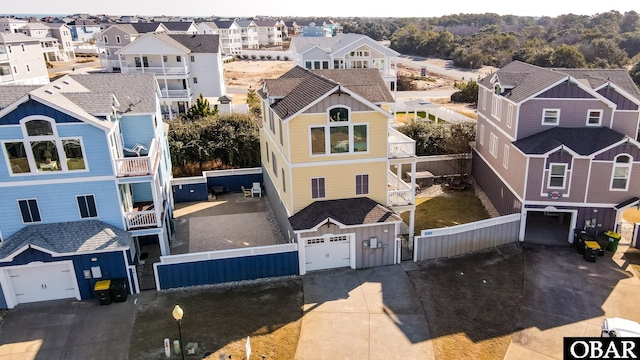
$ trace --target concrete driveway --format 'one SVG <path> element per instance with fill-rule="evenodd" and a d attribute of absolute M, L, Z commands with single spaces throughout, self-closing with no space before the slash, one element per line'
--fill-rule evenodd
<path fill-rule="evenodd" d="M 295 359 L 301 360 L 344 359 L 434 359 L 434 354 L 424 311 L 411 283 L 401 266 L 394 265 L 363 270 L 341 269 L 315 272 L 302 277 L 304 296 L 304 313 L 301 332 Z"/>
<path fill-rule="evenodd" d="M 134 297 L 130 296 L 126 302 L 100 306 L 97 301 L 61 300 L 19 305 L 6 314 L 0 326 L 0 360 L 29 360 L 33 359 L 62 360 L 88 360 L 127 359 L 130 338 L 132 329 L 135 306 Z"/>
<path fill-rule="evenodd" d="M 605 317 L 621 317 L 640 322 L 640 309 L 637 305 L 637 301 L 640 297 L 640 281 L 623 258 L 626 247 L 620 247 L 615 254 L 607 252 L 594 263 L 587 262 L 570 246 L 549 247 L 523 244 L 525 268 L 523 299 L 515 332 L 504 359 L 563 359 L 563 337 L 600 337 L 600 328 Z"/>

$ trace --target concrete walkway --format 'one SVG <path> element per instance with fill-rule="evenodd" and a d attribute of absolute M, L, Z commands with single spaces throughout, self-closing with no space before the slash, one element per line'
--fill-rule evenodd
<path fill-rule="evenodd" d="M 304 313 L 301 332 L 295 359 L 301 360 L 346 359 L 370 360 L 377 359 L 419 359 L 423 360 L 434 359 L 434 353 L 424 311 L 411 283 L 400 265 L 393 265 L 362 270 L 342 269 L 315 272 L 302 277 L 304 294 Z"/>

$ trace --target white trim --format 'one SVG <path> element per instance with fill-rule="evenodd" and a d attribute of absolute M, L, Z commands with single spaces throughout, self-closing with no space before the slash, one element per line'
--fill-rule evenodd
<path fill-rule="evenodd" d="M 518 140 L 513 136 L 508 133 L 504 130 L 496 123 L 486 116 L 478 112 L 478 116 L 485 120 L 487 123 L 489 125 L 495 129 L 499 132 L 511 142 Z"/>
<path fill-rule="evenodd" d="M 560 119 L 561 109 L 559 108 L 543 108 L 542 111 L 541 121 L 541 125 L 546 126 L 558 126 L 560 123 Z M 555 118 L 557 120 L 553 123 L 545 122 L 546 114 L 548 111 L 551 112 L 556 112 L 557 114 Z"/>
<path fill-rule="evenodd" d="M 632 138 L 628 136 L 624 136 L 626 137 L 617 142 L 609 146 L 591 154 L 591 158 L 595 159 L 595 157 L 596 157 L 602 153 L 609 150 L 621 145 L 626 144 L 628 141 L 630 145 L 632 144 L 636 146 L 638 148 L 640 148 L 640 142 L 639 142 Z"/>
<path fill-rule="evenodd" d="M 138 294 L 140 293 L 140 289 L 138 279 L 136 266 L 134 265 L 128 265 L 127 268 L 127 277 L 129 280 L 130 285 L 130 289 L 133 289 L 133 286 L 135 286 L 135 290 L 134 294 Z M 133 273 L 133 285 L 131 282 L 131 276 Z"/>
<path fill-rule="evenodd" d="M 513 116 L 514 108 L 514 104 L 508 103 L 507 112 L 506 127 L 510 129 L 511 129 L 513 124 L 513 120 L 514 114 Z"/>
<path fill-rule="evenodd" d="M 484 145 L 485 126 L 484 124 L 480 124 L 480 131 L 479 138 L 480 136 L 479 143 L 482 145 Z"/>
<path fill-rule="evenodd" d="M 384 158 L 375 158 L 353 159 L 338 160 L 332 161 L 312 162 L 294 163 L 289 165 L 292 168 L 298 168 L 311 167 L 331 165 L 344 165 L 353 164 L 382 162 L 386 162 L 392 159 Z M 401 160 L 410 161 L 411 158 L 401 159 Z"/>
<path fill-rule="evenodd" d="M 548 212 L 546 211 L 558 212 L 571 213 L 571 221 L 567 237 L 567 241 L 570 243 L 573 243 L 573 232 L 576 227 L 578 210 L 574 209 L 558 209 L 553 205 L 549 205 L 544 208 L 537 208 L 535 209 L 531 208 L 527 209 L 523 204 L 521 215 L 520 229 L 519 236 L 519 241 L 523 243 L 526 230 L 527 219 L 526 218 L 528 212 Z"/>
<path fill-rule="evenodd" d="M 547 87 L 535 93 L 519 102 L 518 104 L 521 104 L 527 101 L 532 100 L 536 100 L 549 101 L 549 98 L 535 98 L 539 95 L 556 86 L 568 81 L 574 84 L 580 88 L 594 97 L 595 98 L 559 98 L 554 100 L 571 101 L 595 101 L 599 100 L 603 102 L 612 109 L 616 107 L 616 104 L 610 101 L 610 100 L 596 92 L 595 90 L 588 87 L 580 82 L 579 80 L 575 79 L 571 76 L 568 75 Z"/>
<path fill-rule="evenodd" d="M 111 181 L 116 180 L 116 176 L 102 176 L 98 177 L 86 177 L 66 178 L 46 180 L 21 181 L 19 182 L 0 182 L 0 188 L 9 187 L 17 187 L 26 186 L 41 185 L 60 184 L 79 183 L 83 182 L 104 181 Z"/>
<path fill-rule="evenodd" d="M 617 204 L 602 203 L 598 203 L 574 202 L 564 202 L 555 200 L 551 201 L 550 200 L 542 201 L 531 200 L 527 200 L 527 201 L 523 203 L 523 209 L 525 205 L 539 205 L 560 206 L 583 207 L 614 208 Z"/>
<path fill-rule="evenodd" d="M 632 172 L 633 164 L 633 158 L 630 154 L 622 153 L 615 156 L 612 164 L 611 177 L 610 182 L 609 191 L 626 192 L 629 188 L 629 184 L 632 178 L 631 176 Z M 628 169 L 628 173 L 625 179 L 625 189 L 613 188 L 613 183 L 615 179 L 615 173 L 616 167 L 620 168 L 624 168 Z M 625 156 L 629 158 L 629 163 L 617 163 L 617 159 L 622 156 Z M 623 164 L 617 166 L 615 164 Z"/>
<path fill-rule="evenodd" d="M 497 159 L 497 154 L 498 150 L 499 140 L 498 136 L 496 135 L 492 132 L 490 132 L 489 147 L 489 153 Z"/>
<path fill-rule="evenodd" d="M 503 167 L 506 169 L 508 169 L 509 155 L 509 145 L 507 144 L 504 145 L 503 156 Z"/>
<path fill-rule="evenodd" d="M 609 81 L 607 83 L 603 84 L 600 87 L 592 89 L 597 92 L 599 90 L 607 86 L 609 86 L 613 87 L 615 91 L 622 95 L 628 100 L 637 105 L 640 106 L 640 100 L 630 94 L 625 90 L 621 88 L 617 85 L 616 84 Z M 634 110 L 632 111 L 636 111 L 638 110 Z M 615 110 L 618 111 L 620 110 Z"/>
<path fill-rule="evenodd" d="M 99 218 L 97 202 L 96 199 L 95 194 L 79 194 L 75 196 L 76 198 L 76 203 L 78 211 L 79 217 L 79 219 L 97 219 Z M 96 214 L 96 216 L 92 216 L 82 217 L 82 212 L 81 214 L 80 206 L 78 202 L 78 198 L 80 197 L 84 197 L 86 203 L 86 199 L 89 195 L 93 198 Z M 87 207 L 87 211 L 89 214 L 89 210 Z"/>
<path fill-rule="evenodd" d="M 587 109 L 586 125 L 584 126 L 591 127 L 600 127 L 602 123 L 604 111 L 601 109 Z M 591 115 L 592 111 L 593 113 L 597 112 L 599 113 L 598 122 L 596 123 L 590 123 Z M 609 125 L 611 126 L 611 122 Z"/>
<path fill-rule="evenodd" d="M 495 175 L 501 180 L 502 184 L 506 186 L 516 198 L 517 199 L 522 203 L 524 203 L 523 198 L 519 196 L 517 192 L 493 167 L 480 152 L 476 151 L 476 153 L 483 161 L 492 171 L 494 175 Z M 525 183 L 525 187 L 526 189 L 527 180 L 526 178 L 524 182 Z"/>
<path fill-rule="evenodd" d="M 543 179 L 546 177 L 546 183 L 542 185 L 544 190 L 546 184 L 547 189 L 564 189 L 566 188 L 568 173 L 568 163 L 554 163 L 550 162 L 548 169 L 549 170 L 545 169 L 544 172 L 548 172 L 547 176 L 544 176 Z M 552 175 L 552 170 L 553 166 L 562 166 L 564 169 L 562 177 L 562 186 L 551 186 L 551 176 L 558 177 L 558 175 Z"/>
<path fill-rule="evenodd" d="M 318 230 L 322 226 L 328 222 L 335 224 L 341 229 L 345 229 L 361 227 L 365 227 L 385 225 L 400 223 L 402 223 L 402 220 L 389 221 L 373 223 L 369 224 L 364 224 L 346 225 L 330 217 L 326 218 L 313 227 L 309 229 L 298 230 L 294 230 L 294 233 L 299 234 L 307 232 L 313 232 Z M 406 210 L 409 211 L 411 210 Z"/>

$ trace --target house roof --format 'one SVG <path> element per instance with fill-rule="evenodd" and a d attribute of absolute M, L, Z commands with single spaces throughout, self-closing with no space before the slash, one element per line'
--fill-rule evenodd
<path fill-rule="evenodd" d="M 277 25 L 279 21 L 275 20 L 253 20 L 255 24 L 259 27 L 272 27 Z"/>
<path fill-rule="evenodd" d="M 69 23 L 68 24 L 68 25 L 73 26 L 100 26 L 92 20 L 79 20 L 81 19 L 73 21 Z"/>
<path fill-rule="evenodd" d="M 145 23 L 140 22 L 136 23 L 132 23 L 129 25 L 133 26 L 137 33 L 143 34 L 144 33 L 148 33 L 156 31 L 160 25 L 160 23 Z"/>
<path fill-rule="evenodd" d="M 78 93 L 65 93 L 64 96 L 71 101 L 85 110 L 90 114 L 94 115 L 101 114 L 109 114 L 113 112 L 114 102 L 114 95 L 111 93 L 85 93 L 82 92 Z"/>
<path fill-rule="evenodd" d="M 215 34 L 162 34 L 169 37 L 185 47 L 192 53 L 218 53 L 220 43 L 219 39 L 219 35 Z"/>
<path fill-rule="evenodd" d="M 213 23 L 217 29 L 228 29 L 236 22 L 232 20 L 215 20 L 212 22 L 207 23 L 209 24 Z"/>
<path fill-rule="evenodd" d="M 289 218 L 289 222 L 294 230 L 301 230 L 312 229 L 327 219 L 331 219 L 348 226 L 353 225 L 361 225 L 402 221 L 400 217 L 388 208 L 368 198 L 352 198 L 348 199 L 343 199 L 320 201 L 314 202 Z"/>
<path fill-rule="evenodd" d="M 542 155 L 562 145 L 583 156 L 588 156 L 625 139 L 625 135 L 606 127 L 580 127 L 576 128 L 562 127 L 555 127 L 550 129 L 516 141 L 512 144 L 526 154 L 535 155 Z"/>
<path fill-rule="evenodd" d="M 291 41 L 291 45 L 297 53 L 301 54 L 309 50 L 314 47 L 318 47 L 329 53 L 334 53 L 360 40 L 364 39 L 369 40 L 369 46 L 375 50 L 389 56 L 395 56 L 400 54 L 387 47 L 380 45 L 367 36 L 366 35 L 351 33 L 345 34 L 341 33 L 331 37 L 294 37 Z"/>
<path fill-rule="evenodd" d="M 249 26 L 253 23 L 255 26 L 255 22 L 252 20 L 237 20 L 236 22 L 241 28 L 245 28 Z"/>
<path fill-rule="evenodd" d="M 42 86 L 40 85 L 13 85 L 9 86 L 0 86 L 0 110 L 10 105 L 30 92 Z"/>
<path fill-rule="evenodd" d="M 366 99 L 374 103 L 379 103 L 394 102 L 393 97 L 377 69 L 332 69 L 328 70 L 314 70 L 311 72 L 327 78 L 346 87 Z"/>
<path fill-rule="evenodd" d="M 561 80 L 570 76 L 585 85 L 593 89 L 600 87 L 610 81 L 637 99 L 635 100 L 640 100 L 640 92 L 624 69 L 576 69 L 554 68 L 544 68 L 518 61 L 513 61 L 497 71 L 497 72 L 482 79 L 479 84 L 489 89 L 493 88 L 492 80 L 494 76 L 503 88 L 509 88 L 509 90 L 503 93 L 503 96 L 517 103 L 527 99 Z"/>
<path fill-rule="evenodd" d="M 118 29 L 127 34 L 132 35 L 138 34 L 138 32 L 132 24 L 114 24 L 107 29 L 102 32 L 105 33 L 111 30 L 112 29 Z"/>
<path fill-rule="evenodd" d="M 128 248 L 131 242 L 131 235 L 125 231 L 116 227 L 97 220 L 80 221 L 60 223 L 27 225 L 0 244 L 0 258 L 5 258 L 13 254 L 18 250 L 28 245 L 32 245 L 58 254 L 71 253 L 83 253 L 104 250 L 115 250 Z"/>
<path fill-rule="evenodd" d="M 68 26 L 65 23 L 61 22 L 58 23 L 47 23 L 45 24 L 51 28 L 53 28 L 58 29 L 64 26 Z"/>
<path fill-rule="evenodd" d="M 163 25 L 170 31 L 188 31 L 193 24 L 193 22 L 189 21 L 163 21 L 162 24 Z"/>
<path fill-rule="evenodd" d="M 84 86 L 89 91 L 93 93 L 105 93 L 114 94 L 120 103 L 120 110 L 128 114 L 139 113 L 155 113 L 156 109 L 157 93 L 156 94 L 157 83 L 153 74 L 129 74 L 107 73 L 94 73 L 92 74 L 80 74 L 70 75 L 72 79 Z"/>
<path fill-rule="evenodd" d="M 0 43 L 17 43 L 34 42 L 38 42 L 41 40 L 40 39 L 25 35 L 21 33 L 0 33 Z"/>

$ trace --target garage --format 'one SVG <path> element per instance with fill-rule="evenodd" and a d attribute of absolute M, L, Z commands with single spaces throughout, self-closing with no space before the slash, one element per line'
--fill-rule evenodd
<path fill-rule="evenodd" d="M 526 215 L 524 241 L 534 243 L 550 245 L 568 245 L 571 237 L 570 231 L 572 223 L 575 225 L 575 211 L 559 211 L 555 209 L 536 210 L 526 209 Z"/>
<path fill-rule="evenodd" d="M 60 299 L 71 298 L 81 299 L 73 269 L 73 264 L 70 260 L 61 262 L 32 264 L 24 266 L 15 266 L 4 269 L 6 276 L 9 280 L 10 286 L 12 291 L 7 293 L 14 298 L 16 304 Z"/>
<path fill-rule="evenodd" d="M 335 268 L 350 266 L 350 241 L 353 235 L 327 235 L 322 237 L 310 238 L 304 239 L 305 249 L 305 258 L 306 270 L 310 271 Z"/>

